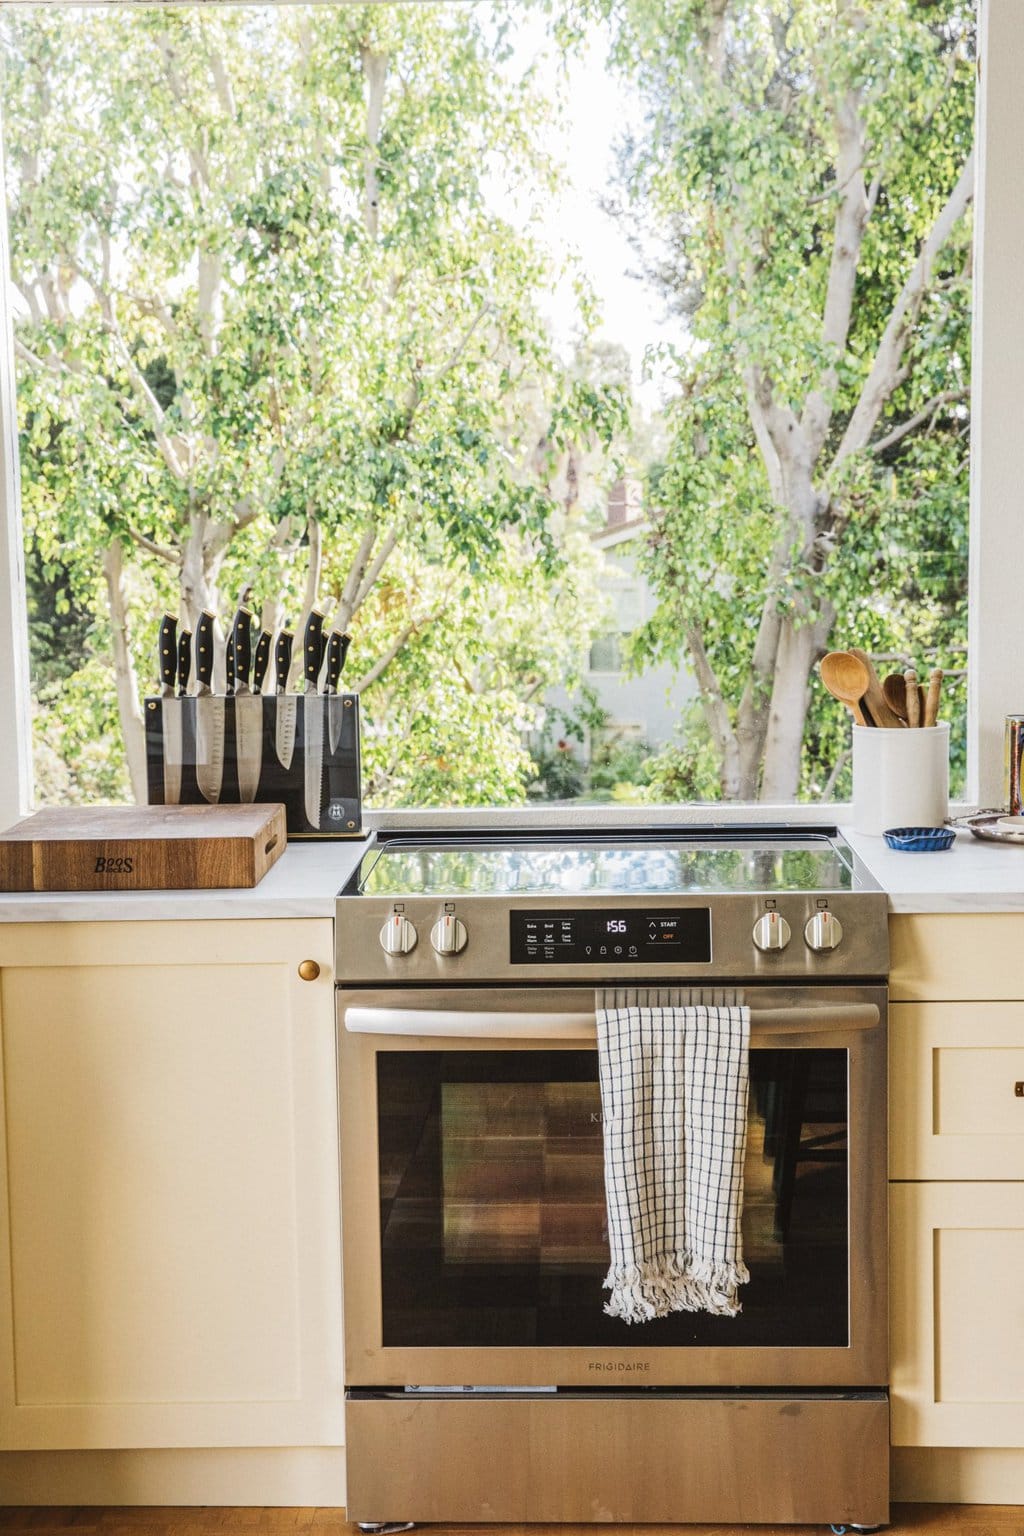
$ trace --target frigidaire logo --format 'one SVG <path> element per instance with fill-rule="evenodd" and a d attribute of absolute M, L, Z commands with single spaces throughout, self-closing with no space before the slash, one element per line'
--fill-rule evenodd
<path fill-rule="evenodd" d="M 625 1361 L 613 1361 L 607 1362 L 595 1361 L 588 1364 L 588 1370 L 592 1372 L 646 1372 L 650 1370 L 650 1362 L 640 1361 L 629 1362 Z"/>

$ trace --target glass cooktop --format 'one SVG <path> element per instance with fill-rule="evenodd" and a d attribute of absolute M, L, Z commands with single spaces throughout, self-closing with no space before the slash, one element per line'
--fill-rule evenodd
<path fill-rule="evenodd" d="M 829 893 L 878 889 L 854 853 L 825 834 L 723 835 L 632 837 L 628 834 L 582 840 L 567 834 L 555 839 L 472 837 L 432 841 L 398 838 L 367 851 L 350 891 L 373 896 L 427 895 L 536 896 L 542 895 L 791 892 Z"/>

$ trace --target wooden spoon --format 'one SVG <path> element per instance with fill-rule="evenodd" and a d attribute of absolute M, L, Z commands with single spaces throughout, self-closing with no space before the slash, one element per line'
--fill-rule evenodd
<path fill-rule="evenodd" d="M 823 684 L 830 693 L 849 708 L 856 722 L 861 725 L 867 725 L 861 704 L 869 682 L 867 670 L 860 661 L 849 652 L 839 651 L 826 654 L 820 662 L 819 671 Z"/>
<path fill-rule="evenodd" d="M 909 697 L 905 680 L 903 674 L 887 674 L 882 683 L 883 694 L 888 705 L 902 720 L 907 721 Z"/>
<path fill-rule="evenodd" d="M 861 662 L 867 674 L 868 681 L 865 693 L 865 700 L 876 726 L 892 728 L 904 728 L 904 721 L 891 708 L 887 702 L 879 678 L 869 657 L 864 651 L 854 647 L 849 647 L 849 654 Z"/>
<path fill-rule="evenodd" d="M 910 727 L 919 726 L 922 722 L 925 704 L 924 690 L 917 681 L 916 672 L 909 670 L 904 674 L 888 674 L 882 682 L 883 693 L 890 708 Z"/>

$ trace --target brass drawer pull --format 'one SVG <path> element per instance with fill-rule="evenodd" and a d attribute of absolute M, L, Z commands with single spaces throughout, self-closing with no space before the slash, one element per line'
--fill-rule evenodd
<path fill-rule="evenodd" d="M 314 981 L 320 976 L 320 966 L 316 961 L 308 959 L 302 961 L 298 966 L 298 974 L 303 981 Z"/>

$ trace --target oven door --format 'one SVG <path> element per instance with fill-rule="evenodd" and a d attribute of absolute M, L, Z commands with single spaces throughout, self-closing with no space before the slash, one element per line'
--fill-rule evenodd
<path fill-rule="evenodd" d="M 683 1312 L 632 1328 L 603 1312 L 608 1255 L 593 991 L 577 989 L 478 989 L 338 992 L 347 1385 L 352 1386 L 494 1387 L 757 1386 L 881 1386 L 887 1381 L 885 988 L 872 986 L 780 987 L 744 989 L 751 1012 L 751 1081 L 743 1224 L 744 1255 L 751 1277 L 735 1319 Z"/>

